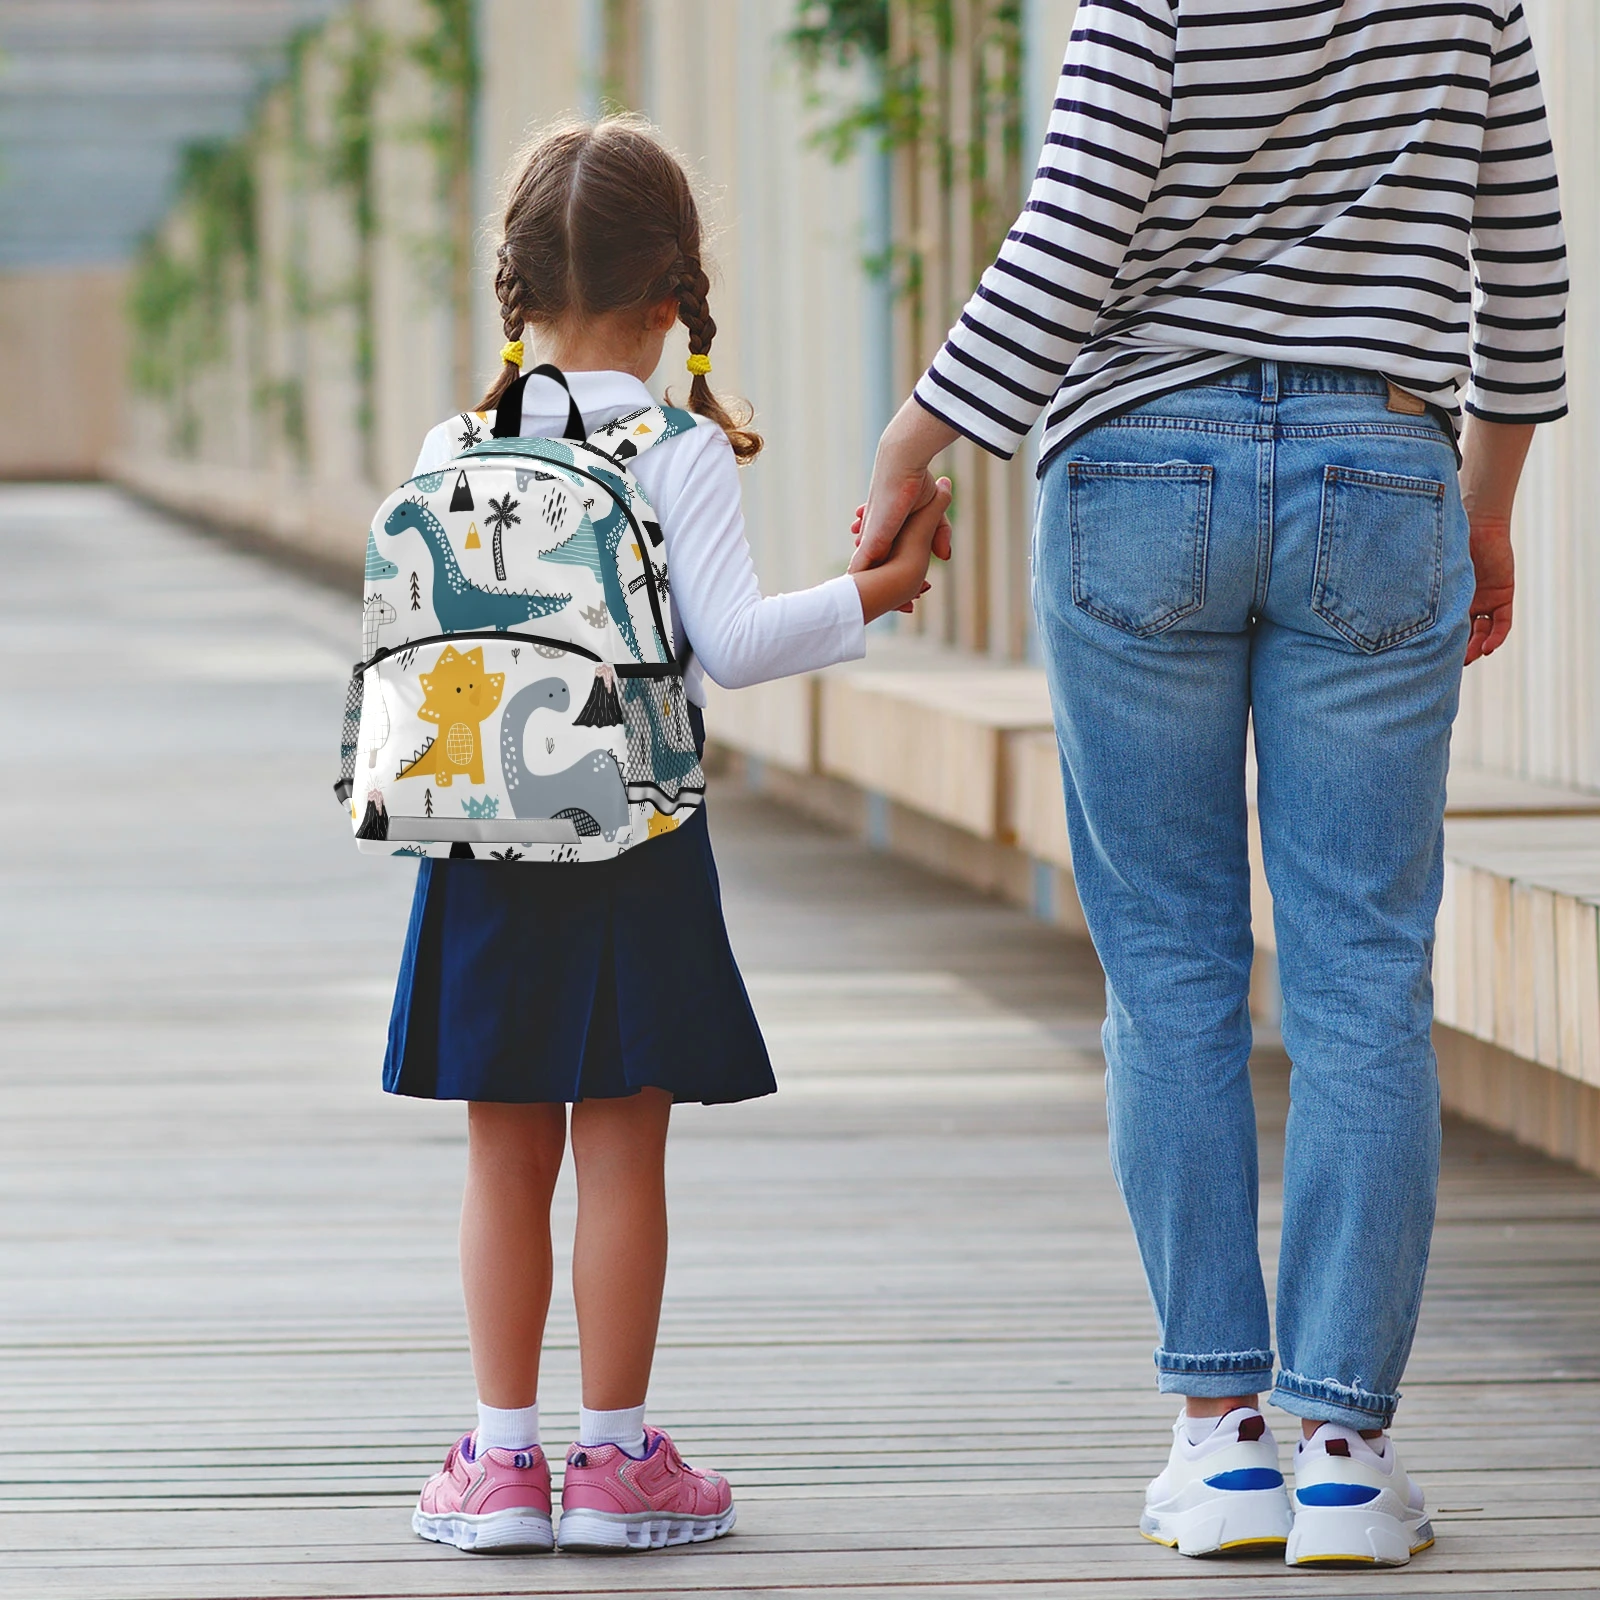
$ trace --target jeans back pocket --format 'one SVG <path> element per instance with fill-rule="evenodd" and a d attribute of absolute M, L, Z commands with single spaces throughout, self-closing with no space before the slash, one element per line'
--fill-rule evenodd
<path fill-rule="evenodd" d="M 1332 465 L 1325 467 L 1317 558 L 1311 603 L 1315 613 L 1357 648 L 1369 654 L 1384 650 L 1432 627 L 1437 620 L 1442 579 L 1446 485 L 1431 479 Z"/>
<path fill-rule="evenodd" d="M 1161 633 L 1204 605 L 1213 468 L 1179 461 L 1155 464 L 1075 461 L 1067 462 L 1073 600 L 1077 607 L 1113 627 L 1142 638 Z"/>

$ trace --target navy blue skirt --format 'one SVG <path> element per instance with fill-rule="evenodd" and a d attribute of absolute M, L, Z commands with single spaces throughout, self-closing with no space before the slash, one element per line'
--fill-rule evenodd
<path fill-rule="evenodd" d="M 730 1103 L 776 1092 L 770 1060 L 728 940 L 704 808 L 681 826 L 608 862 L 528 865 L 445 859 L 421 861 L 390 1025 L 383 1087 L 392 1093 L 433 1099 L 538 1103 L 625 1096 L 652 1085 L 683 1101 Z"/>

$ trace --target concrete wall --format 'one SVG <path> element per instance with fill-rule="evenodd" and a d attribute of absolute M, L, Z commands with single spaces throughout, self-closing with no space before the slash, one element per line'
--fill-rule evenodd
<path fill-rule="evenodd" d="M 115 445 L 121 424 L 127 354 L 123 304 L 126 278 L 122 268 L 56 269 L 0 273 L 0 478 L 93 477 L 100 473 Z"/>

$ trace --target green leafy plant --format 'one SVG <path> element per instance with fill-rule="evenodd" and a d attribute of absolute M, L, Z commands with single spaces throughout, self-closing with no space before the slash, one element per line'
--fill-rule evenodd
<path fill-rule="evenodd" d="M 184 147 L 179 159 L 175 211 L 183 226 L 160 229 L 146 238 L 137 255 L 128 290 L 127 311 L 134 336 L 130 378 L 136 389 L 168 402 L 173 449 L 190 454 L 198 443 L 199 423 L 192 396 L 192 381 L 202 370 L 219 362 L 228 350 L 229 307 L 237 294 L 253 300 L 259 288 L 259 250 L 252 148 L 247 138 L 229 141 L 199 141 Z"/>
<path fill-rule="evenodd" d="M 473 245 L 473 185 L 476 125 L 481 82 L 477 45 L 475 0 L 424 0 L 428 26 L 405 46 L 408 58 L 419 67 L 433 90 L 429 113 L 413 129 L 431 152 L 441 219 L 437 232 L 417 242 L 417 253 L 449 305 L 456 331 L 452 382 L 463 404 L 470 381 Z"/>
<path fill-rule="evenodd" d="M 349 25 L 349 39 L 337 62 L 339 80 L 331 105 L 332 132 L 321 157 L 327 183 L 345 193 L 356 238 L 357 263 L 346 297 L 355 314 L 353 362 L 357 388 L 357 423 L 363 443 L 363 465 L 370 474 L 373 468 L 375 407 L 375 244 L 378 227 L 375 107 L 386 67 L 387 45 L 385 34 L 368 19 L 364 6 L 356 6 Z"/>
<path fill-rule="evenodd" d="M 245 274 L 240 289 L 247 298 L 253 298 L 258 288 L 259 258 L 253 151 L 247 138 L 229 141 L 203 141 L 188 145 L 181 156 L 179 194 L 188 211 L 195 238 L 195 265 L 206 312 L 219 315 L 231 292 L 230 271 L 237 263 Z"/>
<path fill-rule="evenodd" d="M 813 71 L 827 60 L 844 68 L 860 57 L 879 62 L 888 54 L 890 0 L 803 0 L 798 20 L 787 35 L 791 47 Z"/>
<path fill-rule="evenodd" d="M 964 0 L 801 0 L 786 43 L 805 75 L 810 103 L 823 116 L 809 137 L 836 162 L 848 160 L 867 139 L 889 153 L 911 152 L 934 164 L 941 191 L 948 197 L 960 173 L 970 183 L 972 219 L 982 246 L 997 245 L 1016 208 L 1012 177 L 1021 142 L 1022 0 L 966 0 L 974 33 L 964 58 L 956 61 L 956 7 Z M 898 295 L 916 296 L 924 280 L 924 264 L 917 250 L 903 242 L 863 259 L 869 273 L 890 278 Z M 942 110 L 952 72 L 971 72 L 972 109 L 970 137 L 959 142 L 950 137 Z M 911 47 L 895 52 L 893 20 L 901 13 Z M 841 75 L 856 69 L 845 91 Z"/>
<path fill-rule="evenodd" d="M 809 104 L 824 115 L 810 137 L 835 163 L 850 159 L 865 137 L 889 147 L 915 142 L 920 106 L 915 75 L 889 65 L 891 0 L 800 0 L 795 24 L 786 35 L 787 45 L 806 75 Z M 861 89 L 842 95 L 823 86 L 828 68 L 842 74 L 859 66 Z"/>

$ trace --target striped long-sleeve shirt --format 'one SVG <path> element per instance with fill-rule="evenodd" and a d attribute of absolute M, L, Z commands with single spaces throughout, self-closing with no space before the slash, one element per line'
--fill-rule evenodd
<path fill-rule="evenodd" d="M 1009 457 L 1044 411 L 1043 459 L 1100 417 L 1255 358 L 1376 370 L 1458 419 L 1462 382 L 1469 411 L 1494 421 L 1548 421 L 1565 413 L 1563 338 L 1566 263 L 1552 150 L 1526 18 L 1515 0 L 1081 0 L 1037 174 L 1022 214 L 915 392 L 922 405 L 989 450 Z"/>

